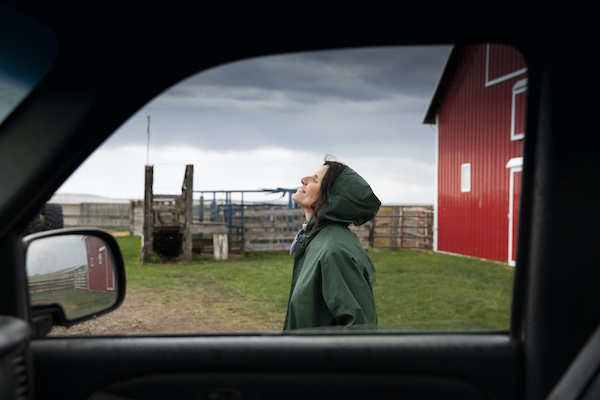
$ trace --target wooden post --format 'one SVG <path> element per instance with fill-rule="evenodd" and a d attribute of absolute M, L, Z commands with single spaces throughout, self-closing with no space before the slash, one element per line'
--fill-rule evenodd
<path fill-rule="evenodd" d="M 182 190 L 182 196 L 184 204 L 184 220 L 183 239 L 182 243 L 184 256 L 186 261 L 192 261 L 193 245 L 192 235 L 193 215 L 193 165 L 187 165 Z"/>
<path fill-rule="evenodd" d="M 402 206 L 403 207 L 399 207 L 399 216 L 398 220 L 399 228 L 398 233 L 399 231 L 399 239 L 398 248 L 402 248 L 404 245 L 403 239 L 404 237 L 404 207 Z"/>
<path fill-rule="evenodd" d="M 144 263 L 150 262 L 150 255 L 152 250 L 152 246 L 154 222 L 154 216 L 152 208 L 153 204 L 153 195 L 152 191 L 153 181 L 153 166 L 147 166 L 145 168 L 145 183 L 144 206 L 144 214 L 142 254 L 142 259 Z"/>
<path fill-rule="evenodd" d="M 391 208 L 390 238 L 389 241 L 389 245 L 393 248 L 398 248 L 398 239 L 400 230 L 398 229 L 400 224 L 399 221 L 399 216 L 398 216 L 400 208 L 401 207 L 393 206 Z"/>
<path fill-rule="evenodd" d="M 224 261 L 228 259 L 228 235 L 225 233 L 214 233 L 213 236 L 213 256 L 216 261 Z"/>
<path fill-rule="evenodd" d="M 134 227 L 135 219 L 135 201 L 131 200 L 130 203 L 130 211 L 129 235 L 132 236 L 134 235 L 134 231 L 135 225 Z"/>
<path fill-rule="evenodd" d="M 416 242 L 416 246 L 414 247 L 420 248 L 420 238 L 422 237 L 421 232 L 421 212 L 418 212 L 417 217 L 417 223 Z"/>

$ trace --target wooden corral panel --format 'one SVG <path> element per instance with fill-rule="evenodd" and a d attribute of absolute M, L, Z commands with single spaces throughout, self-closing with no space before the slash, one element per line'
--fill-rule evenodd
<path fill-rule="evenodd" d="M 369 248 L 370 241 L 371 227 L 371 221 L 360 226 L 351 225 L 350 228 L 357 236 L 363 248 L 366 250 Z"/>
<path fill-rule="evenodd" d="M 131 235 L 136 236 L 142 236 L 143 232 L 144 211 L 144 207 L 143 202 L 139 201 L 137 202 L 132 202 L 130 226 L 129 230 Z"/>
<path fill-rule="evenodd" d="M 249 252 L 280 251 L 289 250 L 290 245 L 297 232 L 301 227 L 304 220 L 304 212 L 300 209 L 262 209 L 254 210 L 250 209 L 244 211 L 244 251 Z"/>
<path fill-rule="evenodd" d="M 429 205 L 396 205 L 392 206 L 381 206 L 377 215 L 371 224 L 370 240 L 373 247 L 405 248 L 420 249 L 431 249 L 433 241 L 433 206 Z"/>
<path fill-rule="evenodd" d="M 54 279 L 43 281 L 28 282 L 29 293 L 40 293 L 57 291 L 67 289 L 73 289 L 74 285 L 73 278 L 71 277 L 65 277 L 67 278 Z"/>
<path fill-rule="evenodd" d="M 295 236 L 304 221 L 304 212 L 300 209 L 265 209 L 263 210 L 249 210 L 244 212 L 244 251 L 251 252 L 278 251 L 288 251 Z M 366 250 L 369 246 L 370 224 L 365 224 L 359 227 L 353 226 L 350 227 L 357 235 L 361 243 Z"/>
<path fill-rule="evenodd" d="M 89 286 L 89 272 L 87 266 L 83 266 L 74 270 L 72 275 L 73 283 L 73 289 L 82 289 L 87 290 Z"/>
<path fill-rule="evenodd" d="M 65 227 L 93 227 L 103 229 L 130 230 L 131 221 L 132 205 L 129 203 L 81 203 L 79 204 L 62 204 L 64 224 Z"/>
<path fill-rule="evenodd" d="M 36 276 L 36 280 L 28 282 L 29 289 L 30 293 L 36 293 L 49 292 L 70 289 L 79 289 L 88 290 L 88 269 L 87 265 L 82 265 L 82 266 L 70 268 L 64 270 L 57 273 L 53 272 L 39 276 Z"/>
<path fill-rule="evenodd" d="M 80 204 L 61 204 L 63 211 L 63 223 L 65 228 L 69 227 L 82 227 L 79 224 L 79 218 L 81 211 Z"/>

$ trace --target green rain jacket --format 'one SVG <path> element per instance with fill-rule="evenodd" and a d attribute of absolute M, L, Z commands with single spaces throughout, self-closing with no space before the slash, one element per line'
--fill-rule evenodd
<path fill-rule="evenodd" d="M 318 223 L 315 229 L 315 215 L 310 219 L 305 234 L 300 235 L 296 249 L 290 294 L 283 330 L 333 326 L 341 326 L 346 327 L 369 324 L 369 328 L 376 327 L 377 317 L 372 288 L 375 281 L 373 264 L 357 238 L 356 234 L 349 229 L 350 224 L 361 225 L 374 218 L 381 204 L 366 181 L 348 166 L 330 188 L 329 198 L 317 211 Z"/>

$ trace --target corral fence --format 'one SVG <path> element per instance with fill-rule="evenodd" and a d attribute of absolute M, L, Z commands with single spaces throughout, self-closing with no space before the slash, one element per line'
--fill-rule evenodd
<path fill-rule="evenodd" d="M 68 204 L 62 204 L 64 225 L 66 227 L 95 227 L 100 229 L 130 231 L 133 235 L 135 230 L 137 234 L 141 234 L 141 226 L 139 223 L 143 222 L 143 207 L 139 207 L 136 202 L 129 202 L 127 203 L 90 203 Z M 134 222 L 137 218 L 139 226 L 134 227 Z"/>
<path fill-rule="evenodd" d="M 80 266 L 58 274 L 59 275 L 50 274 L 45 280 L 43 276 L 37 280 L 28 283 L 29 291 L 31 293 L 41 293 L 51 291 L 55 291 L 67 289 L 88 289 L 88 270 L 86 266 Z"/>
<path fill-rule="evenodd" d="M 57 279 L 45 281 L 29 282 L 28 285 L 30 293 L 41 293 L 50 291 L 54 291 L 66 289 L 74 289 L 74 282 L 73 278 L 60 278 L 62 279 Z"/>
<path fill-rule="evenodd" d="M 370 224 L 370 230 L 369 239 L 371 247 L 400 248 L 423 249 L 432 249 L 433 245 L 433 227 L 434 213 L 433 206 L 429 205 L 400 205 L 396 206 L 382 206 L 379 211 L 376 217 Z"/>
<path fill-rule="evenodd" d="M 229 231 L 230 251 L 259 252 L 288 250 L 291 242 L 304 220 L 304 214 L 301 209 L 295 208 L 264 207 L 247 205 L 243 209 L 239 209 L 234 212 L 235 229 Z M 365 248 L 372 247 L 431 249 L 433 241 L 433 205 L 391 205 L 381 207 L 375 219 L 359 227 L 351 227 Z M 64 227 L 95 227 L 103 229 L 128 231 L 133 235 L 141 235 L 143 228 L 143 201 L 127 203 L 88 203 L 63 205 Z M 211 252 L 209 235 L 204 235 L 204 240 L 195 239 L 193 243 L 203 243 L 202 251 Z M 194 224 L 200 223 L 199 218 L 201 214 L 199 210 L 194 210 Z"/>
<path fill-rule="evenodd" d="M 394 205 L 392 206 L 382 206 L 377 215 L 373 220 L 359 227 L 354 226 L 350 227 L 357 235 L 364 248 L 373 247 L 423 249 L 432 249 L 433 239 L 433 206 L 425 205 Z M 247 210 L 244 214 L 244 251 L 252 252 L 269 251 L 281 251 L 289 249 L 290 244 L 304 220 L 304 213 L 298 209 L 267 209 L 263 210 Z"/>
<path fill-rule="evenodd" d="M 244 211 L 243 236 L 243 251 L 251 252 L 283 251 L 288 250 L 293 239 L 304 221 L 304 212 L 300 209 L 252 209 Z"/>

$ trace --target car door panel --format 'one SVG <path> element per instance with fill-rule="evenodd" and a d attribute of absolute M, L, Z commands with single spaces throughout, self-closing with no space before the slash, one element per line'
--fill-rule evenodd
<path fill-rule="evenodd" d="M 518 363 L 521 346 L 504 335 L 439 335 L 307 336 L 283 335 L 178 337 L 80 338 L 37 340 L 31 343 L 38 389 L 45 393 L 54 393 L 63 398 L 84 398 L 101 389 L 96 395 L 107 394 L 146 399 L 159 398 L 158 393 L 176 393 L 184 398 L 220 390 L 239 392 L 243 398 L 335 398 L 342 394 L 344 398 L 389 398 L 408 395 L 412 398 L 432 398 L 433 394 L 444 393 L 444 398 L 515 398 L 518 391 Z M 72 381 L 66 386 L 48 374 L 50 370 L 60 371 Z"/>

